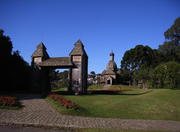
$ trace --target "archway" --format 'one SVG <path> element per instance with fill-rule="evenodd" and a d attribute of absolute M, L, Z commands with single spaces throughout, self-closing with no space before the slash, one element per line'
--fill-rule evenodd
<path fill-rule="evenodd" d="M 32 66 L 37 70 L 40 75 L 41 85 L 41 90 L 44 95 L 47 95 L 50 91 L 49 78 L 48 74 L 50 69 L 62 68 L 66 68 L 69 69 L 69 86 L 68 90 L 69 92 L 73 92 L 86 93 L 87 89 L 87 83 L 88 63 L 88 57 L 84 49 L 84 46 L 80 40 L 78 40 L 75 44 L 75 45 L 72 51 L 70 52 L 69 57 L 49 57 L 48 53 L 46 52 L 46 48 L 43 43 L 40 43 L 37 47 L 36 51 L 33 53 L 32 58 Z"/>
<path fill-rule="evenodd" d="M 57 68 L 59 69 L 51 69 L 49 74 L 50 78 L 50 82 L 51 92 L 67 93 L 69 86 L 69 69 L 61 69 Z"/>
<path fill-rule="evenodd" d="M 107 84 L 111 84 L 111 81 L 109 80 L 107 80 Z"/>

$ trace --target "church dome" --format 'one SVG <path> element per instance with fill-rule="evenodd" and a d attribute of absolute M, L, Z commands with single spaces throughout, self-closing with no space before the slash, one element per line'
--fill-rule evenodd
<path fill-rule="evenodd" d="M 112 52 L 111 51 L 110 56 L 114 56 L 114 53 Z"/>
<path fill-rule="evenodd" d="M 110 60 L 107 65 L 107 70 L 117 71 L 117 66 L 115 62 L 116 61 Z"/>

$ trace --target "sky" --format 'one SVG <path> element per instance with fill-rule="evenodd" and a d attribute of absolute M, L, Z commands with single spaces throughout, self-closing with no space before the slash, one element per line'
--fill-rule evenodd
<path fill-rule="evenodd" d="M 157 49 L 159 45 L 164 42 L 164 37 L 163 33 L 171 26 L 176 18 L 180 16 L 180 0 L 0 0 L 0 29 L 4 30 L 6 35 L 10 37 L 13 43 L 13 50 L 19 50 L 22 57 L 29 63 L 31 63 L 31 55 L 35 50 L 37 45 L 41 42 L 45 44 L 47 51 L 51 57 L 64 57 L 69 56 L 70 51 L 73 49 L 75 43 L 79 38 L 83 43 L 89 58 L 88 72 L 95 71 L 96 73 L 100 73 L 105 69 L 109 59 L 109 54 L 112 50 L 115 54 L 115 60 L 118 67 L 120 67 L 120 63 L 123 56 L 126 51 L 134 47 L 138 44 L 147 45 L 154 49 Z"/>

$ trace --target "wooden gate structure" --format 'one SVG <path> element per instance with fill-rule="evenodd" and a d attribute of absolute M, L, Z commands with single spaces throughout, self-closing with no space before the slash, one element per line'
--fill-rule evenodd
<path fill-rule="evenodd" d="M 69 86 L 68 90 L 69 92 L 78 93 L 86 93 L 87 89 L 87 85 L 88 65 L 88 57 L 84 48 L 84 46 L 80 39 L 74 45 L 74 47 L 71 52 L 70 51 L 69 57 L 49 57 L 48 53 L 47 53 L 45 45 L 41 42 L 37 47 L 35 51 L 32 56 L 32 62 L 31 64 L 34 69 L 33 78 L 34 81 L 36 86 L 35 87 L 37 91 L 39 91 L 45 96 L 51 91 L 49 75 L 49 71 L 52 69 L 62 68 L 64 69 L 65 68 L 69 69 L 69 76 L 68 78 L 69 82 Z"/>

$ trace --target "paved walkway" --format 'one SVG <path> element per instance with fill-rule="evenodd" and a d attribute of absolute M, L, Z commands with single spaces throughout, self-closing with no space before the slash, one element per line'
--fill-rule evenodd
<path fill-rule="evenodd" d="M 53 129 L 49 128 L 51 129 L 41 128 L 27 127 L 13 126 L 0 126 L 0 132 L 76 132 L 78 131 L 70 130 L 65 130 L 57 129 Z"/>
<path fill-rule="evenodd" d="M 103 128 L 124 129 L 145 130 L 157 130 L 176 131 L 180 131 L 180 122 L 173 121 L 153 120 L 140 120 L 124 119 L 102 118 L 96 118 L 84 117 L 72 116 L 62 115 L 60 114 L 49 105 L 45 100 L 40 98 L 40 96 L 30 95 L 22 96 L 21 94 L 20 98 L 22 103 L 25 107 L 21 110 L 6 110 L 0 109 L 0 124 L 8 124 L 13 125 L 11 124 L 30 126 L 40 126 L 51 127 L 60 128 L 64 127 L 83 128 Z"/>

